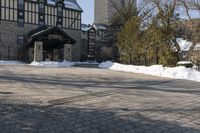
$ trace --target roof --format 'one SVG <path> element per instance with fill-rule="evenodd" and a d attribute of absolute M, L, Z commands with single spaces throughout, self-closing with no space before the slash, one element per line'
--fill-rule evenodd
<path fill-rule="evenodd" d="M 194 46 L 194 50 L 200 50 L 200 43 L 198 43 Z"/>
<path fill-rule="evenodd" d="M 81 30 L 86 32 L 90 30 L 92 27 L 91 25 L 83 24 L 81 24 Z"/>
<path fill-rule="evenodd" d="M 189 51 L 193 44 L 192 42 L 185 40 L 182 38 L 177 38 L 176 40 L 180 47 L 181 51 Z"/>
<path fill-rule="evenodd" d="M 89 25 L 85 24 L 81 24 L 81 30 L 87 32 L 85 31 L 89 31 L 92 27 L 93 28 L 97 31 L 100 30 L 100 31 L 105 30 L 107 30 L 107 27 L 105 25 L 97 24 Z"/>
<path fill-rule="evenodd" d="M 94 27 L 98 30 L 107 30 L 107 26 L 103 24 L 93 24 Z"/>
<path fill-rule="evenodd" d="M 64 0 L 64 3 L 65 7 L 70 9 L 77 10 L 82 12 L 83 11 L 79 4 L 78 4 L 76 0 Z M 47 3 L 52 5 L 56 5 L 56 0 L 47 0 Z M 59 0 L 57 0 L 57 1 L 58 1 Z"/>
<path fill-rule="evenodd" d="M 61 40 L 66 42 L 68 42 L 66 43 L 72 44 L 76 43 L 76 40 L 75 40 L 65 32 L 61 29 L 57 27 L 52 27 L 42 26 L 44 27 L 40 27 L 30 32 L 29 31 L 28 38 L 29 38 L 28 41 L 29 45 L 32 45 L 33 42 L 39 38 L 43 36 L 47 36 L 51 34 L 55 34 L 55 33 L 62 36 L 64 39 L 65 40 Z"/>

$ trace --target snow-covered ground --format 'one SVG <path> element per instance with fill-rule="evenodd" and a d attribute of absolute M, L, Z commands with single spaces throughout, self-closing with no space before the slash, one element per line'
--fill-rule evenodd
<path fill-rule="evenodd" d="M 24 64 L 22 62 L 16 61 L 6 61 L 0 60 L 0 65 L 11 65 L 20 64 Z"/>
<path fill-rule="evenodd" d="M 34 61 L 29 65 L 36 66 L 51 67 L 71 67 L 75 65 L 75 63 L 66 61 L 60 62 L 51 61 L 47 61 L 37 62 Z"/>
<path fill-rule="evenodd" d="M 78 65 L 85 64 L 83 65 L 91 64 L 95 65 L 93 64 L 99 65 L 99 63 L 95 62 L 70 62 L 66 61 L 60 62 L 53 61 L 49 61 L 35 62 L 34 61 L 29 65 L 36 66 L 51 67 L 71 67 L 77 64 Z"/>
<path fill-rule="evenodd" d="M 107 61 L 102 63 L 97 67 L 104 68 L 116 71 L 131 72 L 135 73 L 139 73 L 151 75 L 155 76 L 171 78 L 178 79 L 182 79 L 195 81 L 200 82 L 200 72 L 197 71 L 191 68 L 179 67 L 169 68 L 171 67 L 164 67 L 161 65 L 154 65 L 149 67 L 143 66 L 125 65 L 117 63 L 112 63 L 114 62 Z"/>
<path fill-rule="evenodd" d="M 30 65 L 35 66 L 51 67 L 71 67 L 75 65 L 75 64 L 79 65 L 83 64 L 85 65 L 89 64 L 98 65 L 100 64 L 96 62 L 71 62 L 65 61 L 61 62 L 51 61 L 47 61 L 37 62 L 33 61 Z M 23 62 L 15 61 L 6 61 L 0 60 L 0 65 L 17 65 L 24 64 Z"/>

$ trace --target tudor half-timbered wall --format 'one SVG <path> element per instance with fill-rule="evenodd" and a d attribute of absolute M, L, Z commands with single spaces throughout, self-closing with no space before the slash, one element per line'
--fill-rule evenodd
<path fill-rule="evenodd" d="M 45 0 L 0 0 L 0 60 L 17 60 L 19 55 L 18 51 L 22 45 L 25 45 L 25 36 L 32 30 L 44 25 L 52 27 L 55 26 L 59 27 L 63 30 L 73 38 L 75 39 L 78 45 L 73 45 L 74 52 L 72 52 L 73 56 L 73 60 L 80 60 L 80 46 L 81 30 L 80 32 L 81 26 L 81 13 L 82 11 L 65 7 L 65 4 L 61 2 L 53 3 L 55 4 L 49 3 Z"/>
<path fill-rule="evenodd" d="M 23 26 L 23 23 L 30 24 L 42 25 L 53 26 L 59 26 L 63 28 L 76 30 L 80 30 L 81 22 L 81 12 L 76 10 L 65 8 L 66 7 L 62 3 L 58 3 L 55 5 L 48 4 L 47 2 L 43 1 L 38 2 L 34 0 L 0 0 L 1 2 L 1 20 L 18 22 L 19 26 Z"/>

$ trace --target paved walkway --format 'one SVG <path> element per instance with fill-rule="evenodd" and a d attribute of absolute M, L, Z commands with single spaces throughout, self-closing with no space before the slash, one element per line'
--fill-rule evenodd
<path fill-rule="evenodd" d="M 155 77 L 136 74 L 117 72 L 102 69 L 72 68 L 47 68 L 20 65 L 16 66 L 0 66 L 0 133 L 162 133 L 200 133 L 200 84 L 193 82 L 181 80 L 175 80 Z"/>

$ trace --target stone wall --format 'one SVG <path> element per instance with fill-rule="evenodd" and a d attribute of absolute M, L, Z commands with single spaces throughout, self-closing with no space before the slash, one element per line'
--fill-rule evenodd
<path fill-rule="evenodd" d="M 35 42 L 34 45 L 34 61 L 38 62 L 43 61 L 43 42 Z"/>
<path fill-rule="evenodd" d="M 1 38 L 0 45 L 1 60 L 12 60 L 18 60 L 18 52 L 21 46 L 23 45 L 18 45 L 17 42 L 17 36 L 20 35 L 24 35 L 28 33 L 30 31 L 38 27 L 37 25 L 31 25 L 25 24 L 24 27 L 18 27 L 16 22 L 4 21 L 1 20 L 0 29 Z M 8 55 L 9 56 L 11 57 L 8 59 Z M 9 48 L 10 50 L 8 50 Z M 11 51 L 9 52 L 7 51 Z M 7 54 L 9 53 L 9 55 Z"/>
<path fill-rule="evenodd" d="M 81 31 L 76 30 L 72 30 L 64 29 L 65 32 L 74 39 L 76 40 L 76 43 L 72 45 L 72 61 L 80 61 L 81 55 Z"/>
<path fill-rule="evenodd" d="M 72 46 L 71 44 L 65 44 L 64 47 L 64 60 L 68 61 L 72 61 L 72 48 L 71 50 Z"/>
<path fill-rule="evenodd" d="M 38 28 L 38 25 L 28 24 L 24 24 L 24 27 L 19 27 L 17 26 L 17 22 L 3 21 L 1 19 L 0 30 L 1 37 L 0 44 L 0 60 L 19 60 L 19 49 L 23 46 L 17 44 L 17 36 L 20 35 L 25 35 L 29 33 L 30 31 L 35 29 Z M 72 60 L 75 61 L 80 61 L 81 47 L 80 49 L 81 31 L 76 30 L 62 29 L 63 30 L 70 36 L 74 39 L 76 40 L 76 45 L 75 43 L 72 47 Z M 21 56 L 23 56 L 27 59 L 25 60 L 30 62 L 33 61 L 33 55 L 32 57 L 33 50 L 28 50 L 27 48 L 27 52 L 21 53 L 20 51 Z M 9 57 L 8 55 L 9 52 Z M 28 55 L 28 59 L 27 57 Z"/>

